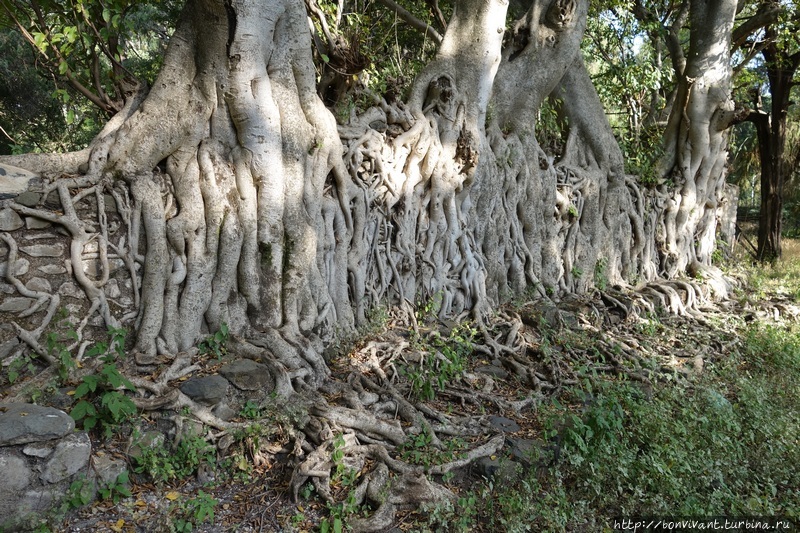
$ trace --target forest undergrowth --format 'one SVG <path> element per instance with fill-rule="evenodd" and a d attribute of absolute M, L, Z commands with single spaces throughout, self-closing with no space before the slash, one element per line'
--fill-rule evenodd
<path fill-rule="evenodd" d="M 493 417 L 506 427 L 506 446 L 480 463 L 440 474 L 436 466 L 459 460 L 482 439 L 439 434 L 437 443 L 424 431 L 394 448 L 392 457 L 416 466 L 453 492 L 455 498 L 399 512 L 391 531 L 613 531 L 617 517 L 779 517 L 797 523 L 800 518 L 800 407 L 800 307 L 800 243 L 787 240 L 785 260 L 772 266 L 749 266 L 744 258 L 726 265 L 727 273 L 741 282 L 732 299 L 703 306 L 698 313 L 680 316 L 656 312 L 621 317 L 601 305 L 599 293 L 550 305 L 518 299 L 499 311 L 498 329 L 481 329 L 468 322 L 444 324 L 435 318 L 437 301 L 420 302 L 410 323 L 398 311 L 376 309 L 368 328 L 330 348 L 327 355 L 334 379 L 346 380 L 355 373 L 390 382 L 418 409 L 454 420 L 475 419 L 485 425 Z M 122 384 L 110 370 L 96 386 L 98 396 L 115 391 L 117 403 L 101 401 L 108 411 L 82 414 L 96 417 L 92 434 L 97 452 L 128 458 L 129 473 L 91 499 L 84 484 L 75 483 L 58 513 L 43 518 L 38 531 L 347 531 L 350 524 L 375 510 L 356 502 L 355 487 L 369 465 L 351 465 L 341 460 L 346 435 L 335 440 L 331 468 L 332 502 L 326 501 L 309 481 L 300 488 L 297 501 L 292 500 L 292 433 L 305 414 L 263 402 L 245 402 L 236 419 L 244 423 L 223 454 L 199 435 L 184 439 L 172 451 L 152 449 L 134 459 L 127 454 L 127 443 L 155 418 L 126 410 Z M 486 345 L 514 334 L 524 347 L 521 353 L 536 371 L 527 376 L 514 373 L 513 358 L 494 362 Z M 207 357 L 225 358 L 227 335 L 219 332 L 202 347 Z M 109 368 L 123 367 L 124 353 L 118 331 L 106 351 Z M 527 443 L 524 457 L 512 453 L 513 443 Z M 509 331 L 507 317 L 519 319 Z M 47 404 L 46 393 L 32 399 Z M 78 386 L 75 396 L 89 396 Z"/>

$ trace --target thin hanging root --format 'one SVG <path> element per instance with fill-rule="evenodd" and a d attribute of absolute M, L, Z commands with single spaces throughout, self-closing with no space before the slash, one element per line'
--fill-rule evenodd
<path fill-rule="evenodd" d="M 105 243 L 107 230 L 105 226 L 105 213 L 97 213 L 101 224 L 100 260 L 102 264 L 103 276 L 99 283 L 94 282 L 87 277 L 83 264 L 83 248 L 93 239 L 86 230 L 93 231 L 88 224 L 79 218 L 75 209 L 75 203 L 84 195 L 91 193 L 102 195 L 97 188 L 98 178 L 85 177 L 65 180 L 57 180 L 46 189 L 47 193 L 57 190 L 64 214 L 60 215 L 40 209 L 34 209 L 12 202 L 10 207 L 21 214 L 33 216 L 62 226 L 71 234 L 70 251 L 70 264 L 73 276 L 85 293 L 92 305 L 92 312 L 99 311 L 105 323 L 109 327 L 119 328 L 120 324 L 113 316 L 109 307 L 102 287 L 108 279 L 109 266 Z M 69 194 L 70 187 L 89 187 L 74 198 Z M 98 208 L 104 210 L 102 199 L 98 204 Z"/>
<path fill-rule="evenodd" d="M 18 250 L 16 241 L 8 233 L 1 233 L 0 237 L 8 246 L 8 252 L 6 278 L 20 294 L 26 297 L 37 299 L 37 303 L 27 311 L 20 314 L 20 318 L 30 316 L 40 309 L 44 302 L 50 301 L 47 311 L 39 326 L 34 331 L 28 331 L 12 321 L 12 324 L 16 331 L 19 338 L 24 342 L 42 359 L 52 366 L 57 362 L 39 342 L 39 338 L 50 323 L 58 308 L 60 301 L 58 294 L 49 294 L 39 291 L 30 290 L 15 276 L 14 269 L 17 260 Z"/>
<path fill-rule="evenodd" d="M 50 355 L 47 351 L 38 341 L 38 339 L 34 338 L 29 332 L 12 321 L 12 325 L 15 329 L 18 337 L 30 347 L 38 356 L 51 365 L 55 365 L 57 361 L 54 357 Z"/>

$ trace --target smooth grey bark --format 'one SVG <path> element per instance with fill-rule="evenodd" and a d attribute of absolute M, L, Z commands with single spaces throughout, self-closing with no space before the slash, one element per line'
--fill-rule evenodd
<path fill-rule="evenodd" d="M 622 159 L 579 52 L 588 10 L 587 0 L 536 0 L 506 36 L 504 29 L 508 3 L 504 0 L 458 2 L 436 58 L 419 74 L 407 105 L 378 104 L 339 130 L 317 95 L 305 4 L 296 0 L 279 2 L 196 0 L 187 3 L 156 84 L 142 103 L 134 102 L 99 137 L 85 166 L 88 177 L 111 176 L 128 184 L 132 201 L 130 253 L 144 259 L 136 347 L 148 355 L 189 349 L 204 332 L 228 323 L 238 335 L 279 329 L 289 338 L 326 338 L 365 319 L 368 308 L 385 301 L 402 303 L 438 299 L 440 315 L 480 314 L 505 299 L 535 286 L 542 296 L 589 290 L 598 278 L 613 284 L 648 282 L 660 275 L 674 276 L 696 263 L 708 265 L 714 244 L 716 208 L 724 181 L 725 129 L 731 115 L 728 55 L 735 2 L 689 3 L 685 11 L 693 29 L 690 53 L 680 64 L 679 91 L 665 138 L 664 177 L 675 181 L 675 190 L 644 191 L 624 171 Z M 540 148 L 535 127 L 543 100 L 559 98 L 568 127 L 564 152 L 557 158 Z M 309 384 L 321 382 L 327 373 L 318 357 L 292 359 L 291 367 L 309 365 Z M 396 132 L 387 137 L 369 126 L 387 122 Z M 719 28 L 710 34 L 696 28 Z"/>
<path fill-rule="evenodd" d="M 670 278 L 690 268 L 695 270 L 709 265 L 715 244 L 717 222 L 716 211 L 722 197 L 725 182 L 728 130 L 735 117 L 734 104 L 731 98 L 731 34 L 737 9 L 737 2 L 733 0 L 718 0 L 708 2 L 689 2 L 690 44 L 683 68 L 675 71 L 679 78 L 677 94 L 664 136 L 665 156 L 661 162 L 661 175 L 675 184 L 674 192 L 667 192 L 665 213 L 659 223 L 664 230 L 656 235 L 657 246 L 663 249 L 658 272 Z"/>

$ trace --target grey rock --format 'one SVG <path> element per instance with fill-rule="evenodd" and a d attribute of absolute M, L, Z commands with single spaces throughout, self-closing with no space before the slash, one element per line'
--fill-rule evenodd
<path fill-rule="evenodd" d="M 50 283 L 47 279 L 39 277 L 35 277 L 30 279 L 25 285 L 29 290 L 47 293 L 52 293 L 52 287 Z"/>
<path fill-rule="evenodd" d="M 62 387 L 53 393 L 53 395 L 49 397 L 48 403 L 53 407 L 64 410 L 70 409 L 76 401 L 73 394 L 68 394 L 74 391 L 74 387 Z"/>
<path fill-rule="evenodd" d="M 15 198 L 15 202 L 19 204 L 23 205 L 27 207 L 35 207 L 41 199 L 41 194 L 31 191 L 27 191 L 20 194 Z"/>
<path fill-rule="evenodd" d="M 506 442 L 509 447 L 509 453 L 512 459 L 528 467 L 532 466 L 533 462 L 539 460 L 545 445 L 543 441 L 534 439 L 514 438 L 507 438 Z"/>
<path fill-rule="evenodd" d="M 131 439 L 127 451 L 127 455 L 132 458 L 138 458 L 142 456 L 142 450 L 147 448 L 151 449 L 166 448 L 166 438 L 164 434 L 158 431 L 150 430 L 139 436 Z"/>
<path fill-rule="evenodd" d="M 24 447 L 22 451 L 24 455 L 32 457 L 45 458 L 49 456 L 53 451 L 53 447 L 45 444 L 39 443 L 33 443 Z"/>
<path fill-rule="evenodd" d="M 503 417 L 499 416 L 490 416 L 488 420 L 490 425 L 495 429 L 502 432 L 514 433 L 520 430 L 519 425 L 515 421 L 508 418 Z"/>
<path fill-rule="evenodd" d="M 38 301 L 34 298 L 20 297 L 6 299 L 0 306 L 0 312 L 5 312 L 14 313 L 27 311 L 29 309 Z"/>
<path fill-rule="evenodd" d="M 80 316 L 83 311 L 84 311 L 83 307 L 77 304 L 70 303 L 65 306 L 68 312 L 69 316 Z"/>
<path fill-rule="evenodd" d="M 214 406 L 212 411 L 214 415 L 222 420 L 226 421 L 230 421 L 238 416 L 238 412 L 232 408 L 225 402 L 221 402 Z"/>
<path fill-rule="evenodd" d="M 45 229 L 51 227 L 52 223 L 46 220 L 41 219 L 37 217 L 30 216 L 25 218 L 25 223 L 26 229 L 30 230 L 41 229 Z"/>
<path fill-rule="evenodd" d="M 249 391 L 262 390 L 266 392 L 271 392 L 274 387 L 273 379 L 267 366 L 248 359 L 241 359 L 220 368 L 219 373 L 229 381 L 237 388 L 244 391 Z"/>
<path fill-rule="evenodd" d="M 6 283 L 0 282 L 0 292 L 1 292 L 5 294 L 14 294 L 17 290 L 12 286 Z"/>
<path fill-rule="evenodd" d="M 197 481 L 202 485 L 206 485 L 212 483 L 216 480 L 216 473 L 213 466 L 206 462 L 204 462 L 199 465 L 197 473 Z"/>
<path fill-rule="evenodd" d="M 476 368 L 475 371 L 479 373 L 485 374 L 498 379 L 507 379 L 509 375 L 507 371 L 497 366 L 491 365 L 481 366 Z"/>
<path fill-rule="evenodd" d="M 179 442 L 204 435 L 204 427 L 203 423 L 189 418 L 182 417 L 180 422 L 176 428 L 176 440 Z"/>
<path fill-rule="evenodd" d="M 222 452 L 226 452 L 235 441 L 234 436 L 229 433 L 222 436 L 217 442 L 217 449 Z"/>
<path fill-rule="evenodd" d="M 56 191 L 51 191 L 44 200 L 44 206 L 51 209 L 61 209 L 62 207 L 60 196 Z"/>
<path fill-rule="evenodd" d="M 116 201 L 113 196 L 109 194 L 105 194 L 104 199 L 105 211 L 111 213 L 117 212 Z"/>
<path fill-rule="evenodd" d="M 79 299 L 85 298 L 85 294 L 75 283 L 71 282 L 66 282 L 61 285 L 58 290 L 58 295 L 65 297 L 69 297 Z"/>
<path fill-rule="evenodd" d="M 119 270 L 126 268 L 125 262 L 121 259 L 117 258 L 109 258 L 109 272 L 112 273 L 116 272 Z M 139 264 L 137 262 L 135 266 L 138 271 Z"/>
<path fill-rule="evenodd" d="M 116 279 L 110 279 L 104 288 L 107 298 L 118 298 L 121 294 L 118 283 Z"/>
<path fill-rule="evenodd" d="M 19 516 L 26 517 L 32 514 L 40 516 L 54 507 L 64 496 L 64 491 L 59 487 L 41 488 L 27 490 L 19 501 L 17 512 Z"/>
<path fill-rule="evenodd" d="M 475 467 L 480 475 L 484 477 L 491 478 L 496 474 L 500 467 L 501 463 L 499 459 L 495 458 L 483 457 L 474 462 Z"/>
<path fill-rule="evenodd" d="M 37 181 L 40 175 L 22 168 L 6 164 L 0 162 L 0 193 L 7 196 L 10 195 L 15 196 L 28 190 L 32 181 Z"/>
<path fill-rule="evenodd" d="M 63 244 L 58 243 L 58 244 L 47 245 L 45 244 L 26 246 L 20 248 L 21 251 L 32 257 L 60 257 L 65 253 L 65 248 Z"/>
<path fill-rule="evenodd" d="M 100 487 L 106 487 L 113 484 L 121 474 L 127 470 L 126 464 L 124 460 L 114 458 L 107 455 L 94 457 L 92 461 L 93 469 L 96 475 L 96 481 Z"/>
<path fill-rule="evenodd" d="M 53 496 L 52 491 L 28 490 L 23 492 L 17 491 L 7 492 L 0 489 L 0 531 L 32 531 L 38 524 L 41 518 L 50 508 L 53 503 Z"/>
<path fill-rule="evenodd" d="M 14 231 L 24 226 L 24 223 L 22 219 L 15 211 L 10 208 L 5 208 L 0 211 L 0 231 Z"/>
<path fill-rule="evenodd" d="M 374 129 L 379 132 L 384 132 L 388 128 L 388 124 L 384 121 L 381 120 L 377 120 L 370 123 L 370 128 Z"/>
<path fill-rule="evenodd" d="M 48 239 L 54 239 L 59 238 L 57 234 L 50 232 L 32 232 L 23 234 L 23 238 L 28 241 L 34 241 Z"/>
<path fill-rule="evenodd" d="M 0 492 L 14 492 L 22 490 L 29 486 L 33 479 L 33 473 L 28 466 L 24 459 L 13 454 L 8 451 L 0 452 L 0 471 L 2 474 L 0 477 Z"/>
<path fill-rule="evenodd" d="M 91 455 L 91 441 L 85 432 L 70 434 L 58 443 L 52 455 L 44 468 L 40 477 L 42 481 L 53 484 L 66 479 L 84 469 L 88 465 Z"/>
<path fill-rule="evenodd" d="M 100 276 L 101 270 L 100 261 L 95 259 L 82 260 L 83 269 L 87 275 L 95 278 Z"/>
<path fill-rule="evenodd" d="M 494 478 L 502 480 L 512 482 L 520 476 L 522 468 L 517 464 L 511 461 L 488 457 L 484 457 L 475 462 L 475 467 L 480 475 L 489 478 Z"/>
<path fill-rule="evenodd" d="M 72 432 L 76 426 L 74 420 L 64 412 L 50 407 L 44 407 L 32 404 L 20 403 L 1 403 L 0 408 L 0 446 L 5 446 L 50 440 L 60 438 Z"/>
<path fill-rule="evenodd" d="M 67 272 L 66 268 L 60 265 L 56 264 L 50 264 L 44 265 L 37 268 L 40 272 L 49 275 L 54 275 L 63 274 Z"/>
<path fill-rule="evenodd" d="M 207 405 L 214 405 L 221 401 L 228 389 L 229 383 L 226 379 L 218 375 L 211 375 L 187 380 L 180 385 L 180 390 L 189 397 L 198 402 Z"/>
<path fill-rule="evenodd" d="M 15 337 L 5 342 L 0 343 L 0 360 L 4 360 L 15 349 L 21 344 Z"/>
<path fill-rule="evenodd" d="M 12 272 L 14 276 L 23 276 L 28 272 L 30 265 L 29 261 L 23 258 L 18 258 L 16 262 L 15 261 L 15 266 Z M 0 264 L 0 277 L 4 277 L 7 275 L 8 267 L 8 263 L 9 262 L 5 261 Z"/>

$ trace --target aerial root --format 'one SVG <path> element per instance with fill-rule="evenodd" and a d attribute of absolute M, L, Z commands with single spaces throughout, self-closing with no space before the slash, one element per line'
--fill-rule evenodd
<path fill-rule="evenodd" d="M 327 440 L 317 447 L 295 468 L 290 484 L 292 496 L 297 501 L 301 487 L 310 480 L 322 498 L 330 503 L 336 501 L 330 487 L 337 476 L 341 476 L 342 468 L 358 472 L 361 480 L 348 500 L 358 505 L 369 503 L 378 506 L 369 518 L 352 519 L 348 522 L 355 531 L 381 531 L 391 524 L 397 511 L 425 503 L 434 503 L 455 497 L 450 490 L 432 480 L 427 476 L 441 476 L 468 465 L 477 460 L 497 453 L 503 446 L 505 439 L 503 435 L 496 435 L 485 443 L 471 450 L 458 459 L 444 464 L 427 467 L 409 464 L 391 457 L 387 446 L 380 444 L 360 444 L 355 433 L 345 433 Z M 375 465 L 362 474 L 369 463 Z"/>

